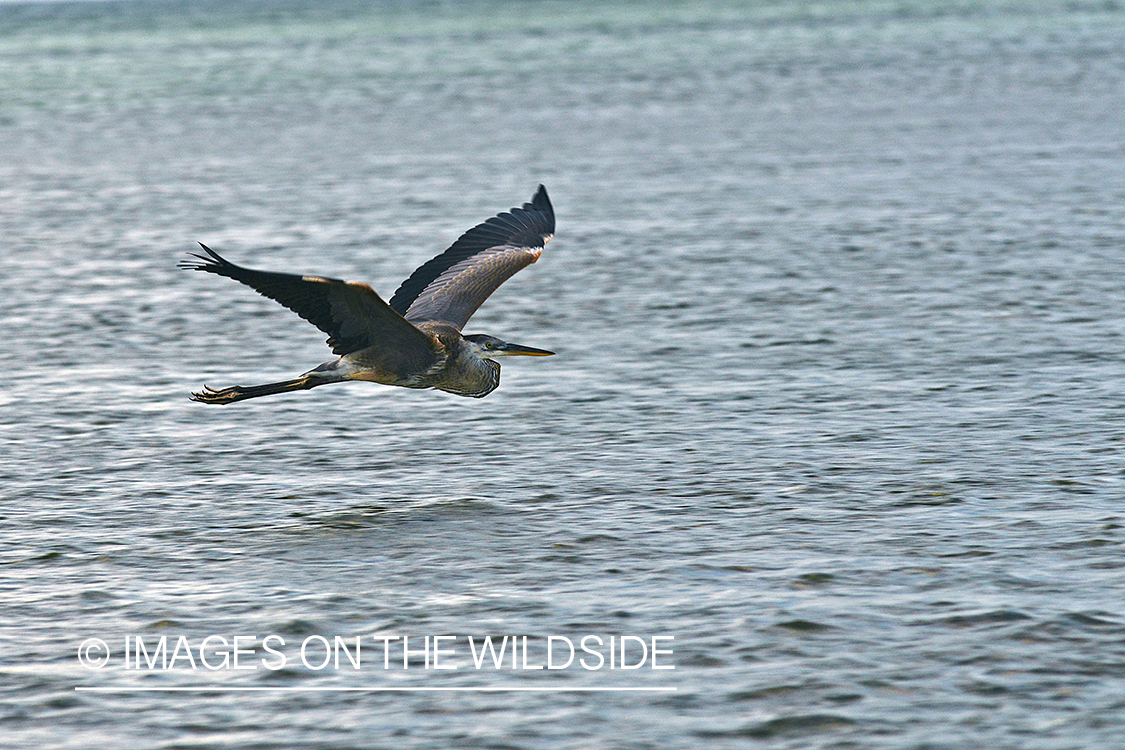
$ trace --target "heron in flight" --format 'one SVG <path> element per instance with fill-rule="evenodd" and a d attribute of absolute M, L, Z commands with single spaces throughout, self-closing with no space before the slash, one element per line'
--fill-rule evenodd
<path fill-rule="evenodd" d="M 418 268 L 385 303 L 368 284 L 337 279 L 254 270 L 233 264 L 200 242 L 205 255 L 193 253 L 180 266 L 232 278 L 287 307 L 328 335 L 327 343 L 339 358 L 322 364 L 294 379 L 255 386 L 235 386 L 192 393 L 192 400 L 210 404 L 226 404 L 252 398 L 313 388 L 321 385 L 356 380 L 421 389 L 431 388 L 480 399 L 497 388 L 501 376 L 497 357 L 514 355 L 549 356 L 554 352 L 510 343 L 486 334 L 463 335 L 460 331 L 479 306 L 509 277 L 538 259 L 554 231 L 554 212 L 545 189 L 541 184 L 530 202 L 500 214 L 467 231 L 445 251 Z"/>

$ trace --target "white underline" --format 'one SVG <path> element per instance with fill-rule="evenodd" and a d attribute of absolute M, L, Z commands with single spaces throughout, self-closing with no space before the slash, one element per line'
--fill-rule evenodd
<path fill-rule="evenodd" d="M 483 692 L 574 692 L 677 692 L 677 687 L 639 687 L 635 686 L 613 687 L 524 687 L 512 686 L 494 687 L 482 686 L 478 687 L 468 686 L 459 687 L 451 686 L 367 686 L 357 687 L 279 686 L 275 687 L 255 686 L 179 686 L 157 687 L 93 686 L 76 686 L 74 691 L 127 693 L 132 692 Z"/>

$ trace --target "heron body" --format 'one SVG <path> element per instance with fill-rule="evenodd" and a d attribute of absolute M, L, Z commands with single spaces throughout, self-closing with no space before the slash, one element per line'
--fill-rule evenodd
<path fill-rule="evenodd" d="M 328 344 L 338 357 L 291 380 L 255 386 L 235 386 L 192 393 L 192 400 L 219 405 L 273 394 L 310 389 L 324 384 L 357 380 L 413 388 L 433 388 L 465 396 L 482 398 L 499 386 L 500 366 L 496 357 L 516 355 L 550 356 L 553 352 L 510 343 L 486 334 L 462 334 L 461 329 L 482 303 L 509 277 L 538 259 L 554 232 L 555 218 L 545 189 L 541 184 L 530 202 L 500 214 L 467 231 L 444 252 L 421 266 L 398 289 L 387 303 L 366 284 L 329 278 L 254 270 L 233 264 L 200 243 L 206 255 L 190 254 L 197 260 L 185 261 L 181 266 L 235 279 L 287 307 L 329 335 Z"/>

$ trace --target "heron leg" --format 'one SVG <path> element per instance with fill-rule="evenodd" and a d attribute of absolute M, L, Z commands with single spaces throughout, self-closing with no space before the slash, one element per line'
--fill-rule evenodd
<path fill-rule="evenodd" d="M 331 382 L 341 382 L 336 378 L 328 378 L 307 374 L 291 380 L 254 386 L 241 386 L 237 385 L 222 389 L 215 389 L 205 385 L 203 391 L 191 393 L 191 400 L 209 404 L 226 404 L 238 401 L 270 395 L 308 389 Z"/>

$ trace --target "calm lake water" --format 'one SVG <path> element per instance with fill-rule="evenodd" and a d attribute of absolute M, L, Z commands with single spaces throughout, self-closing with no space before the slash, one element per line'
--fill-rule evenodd
<path fill-rule="evenodd" d="M 0 398 L 0 746 L 19 748 L 1111 748 L 1125 736 L 1125 282 L 1125 7 L 1113 2 L 568 3 L 538 1 L 478 3 L 95 2 L 0 5 L 0 312 L 4 333 Z M 554 358 L 505 360 L 501 388 L 484 400 L 354 383 L 215 408 L 188 402 L 191 389 L 290 378 L 332 357 L 315 327 L 232 281 L 176 268 L 198 240 L 249 266 L 367 281 L 383 295 L 473 224 L 528 199 L 541 181 L 554 199 L 558 232 L 539 262 L 503 285 L 466 328 L 558 352 Z M 498 668 L 481 649 L 487 635 L 506 650 Z"/>

